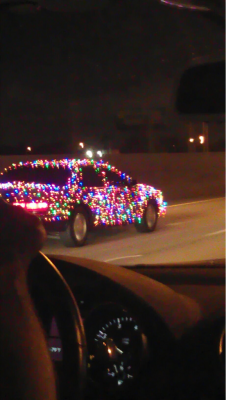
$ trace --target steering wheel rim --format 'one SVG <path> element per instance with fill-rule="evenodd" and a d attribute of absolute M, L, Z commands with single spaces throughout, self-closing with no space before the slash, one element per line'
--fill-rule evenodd
<path fill-rule="evenodd" d="M 58 391 L 60 400 L 82 400 L 86 378 L 87 350 L 85 332 L 81 315 L 76 301 L 69 286 L 54 264 L 40 251 L 36 258 L 32 261 L 28 271 L 28 283 L 29 291 L 39 318 L 47 336 L 46 325 L 47 320 L 50 324 L 49 315 L 53 313 L 52 317 L 56 319 L 58 329 L 62 344 L 62 350 L 63 354 L 61 368 L 62 373 L 59 382 Z M 44 305 L 43 297 L 44 293 L 48 300 Z"/>

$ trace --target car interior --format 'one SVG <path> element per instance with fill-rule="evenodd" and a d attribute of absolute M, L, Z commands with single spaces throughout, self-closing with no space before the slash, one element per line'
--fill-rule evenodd
<path fill-rule="evenodd" d="M 36 309 L 43 326 L 55 369 L 60 399 L 165 399 L 224 399 L 225 317 L 225 277 L 224 260 L 188 265 L 141 266 L 123 268 L 102 262 L 65 256 L 46 257 L 41 252 L 30 265 L 28 280 L 30 291 Z"/>

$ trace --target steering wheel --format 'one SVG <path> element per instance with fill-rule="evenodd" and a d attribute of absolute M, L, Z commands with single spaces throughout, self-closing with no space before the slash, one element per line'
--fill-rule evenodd
<path fill-rule="evenodd" d="M 58 382 L 57 381 L 60 400 L 78 400 L 82 399 L 86 375 L 86 361 L 87 351 L 85 333 L 83 323 L 77 303 L 67 283 L 55 266 L 41 251 L 29 266 L 28 275 L 28 283 L 29 291 L 35 306 L 36 311 L 45 331 L 47 336 L 53 316 L 56 321 L 62 345 L 62 358 L 60 371 L 60 378 Z"/>

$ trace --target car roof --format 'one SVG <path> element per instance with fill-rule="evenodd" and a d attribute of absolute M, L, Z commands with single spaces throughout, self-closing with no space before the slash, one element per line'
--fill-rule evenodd
<path fill-rule="evenodd" d="M 31 161 L 26 161 L 24 162 L 22 161 L 16 164 L 15 163 L 11 164 L 8 168 L 5 168 L 5 171 L 9 169 L 26 166 L 24 167 L 32 166 L 30 167 L 38 166 L 42 166 L 40 167 L 47 166 L 55 167 L 63 166 L 67 166 L 71 169 L 74 167 L 82 165 L 87 166 L 87 165 L 94 166 L 108 166 L 111 168 L 115 169 L 115 167 L 112 167 L 107 161 L 101 160 L 95 161 L 97 160 L 92 159 L 82 158 L 83 159 L 73 158 L 65 158 L 61 159 L 54 159 L 50 160 L 44 159 L 39 159 Z"/>
<path fill-rule="evenodd" d="M 76 158 L 63 158 L 61 159 L 54 159 L 50 160 L 44 159 L 39 159 L 31 161 L 22 161 L 16 164 L 16 163 L 11 164 L 9 167 L 5 168 L 1 175 L 8 172 L 18 168 L 29 167 L 33 168 L 38 167 L 44 167 L 49 168 L 47 167 L 57 168 L 61 167 L 65 168 L 66 167 L 70 169 L 70 170 L 74 170 L 80 167 L 85 166 L 94 166 L 94 168 L 99 168 L 101 167 L 106 168 L 113 172 L 115 172 L 121 175 L 123 173 L 115 167 L 111 165 L 107 161 L 103 160 L 97 160 L 85 158 L 80 159 Z M 126 178 L 131 178 L 128 174 L 124 174 Z"/>
<path fill-rule="evenodd" d="M 30 168 L 34 170 L 37 168 L 45 168 L 49 171 L 49 167 L 54 169 L 55 168 L 63 169 L 66 171 L 71 171 L 76 174 L 79 172 L 79 168 L 85 166 L 92 167 L 92 165 L 95 169 L 102 168 L 107 168 L 110 172 L 114 172 L 119 175 L 123 175 L 125 179 L 131 181 L 132 177 L 124 173 L 123 173 L 115 167 L 111 165 L 105 160 L 98 160 L 83 158 L 85 159 L 71 158 L 63 158 L 61 159 L 54 159 L 50 160 L 44 159 L 39 159 L 31 161 L 20 162 L 16 164 L 12 164 L 7 168 L 5 168 L 3 172 L 0 173 L 0 178 L 5 176 L 9 173 L 13 172 L 15 170 L 21 170 Z"/>

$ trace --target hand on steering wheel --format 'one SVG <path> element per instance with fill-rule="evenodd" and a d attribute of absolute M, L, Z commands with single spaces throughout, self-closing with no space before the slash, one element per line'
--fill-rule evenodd
<path fill-rule="evenodd" d="M 16 398 L 38 400 L 48 399 L 53 400 L 57 399 L 55 377 L 44 333 L 33 306 L 29 292 L 27 282 L 33 282 L 41 293 L 41 288 L 45 285 L 49 291 L 48 296 L 51 300 L 62 341 L 63 353 L 63 361 L 67 377 L 67 390 L 60 393 L 60 398 L 75 399 L 81 399 L 86 367 L 86 344 L 83 324 L 77 304 L 67 284 L 55 266 L 43 254 L 36 257 L 46 238 L 46 233 L 42 224 L 36 216 L 28 213 L 20 207 L 9 205 L 0 198 L 0 296 L 1 300 L 0 315 L 0 345 L 1 363 L 5 368 L 1 368 L 0 385 L 1 396 L 6 400 Z M 65 389 L 65 385 L 61 386 Z"/>
<path fill-rule="evenodd" d="M 18 268 L 19 267 L 26 269 L 31 261 L 41 248 L 46 238 L 46 232 L 40 220 L 34 215 L 27 212 L 20 207 L 13 206 L 0 199 L 0 268 L 8 266 L 12 264 Z"/>

